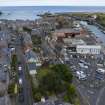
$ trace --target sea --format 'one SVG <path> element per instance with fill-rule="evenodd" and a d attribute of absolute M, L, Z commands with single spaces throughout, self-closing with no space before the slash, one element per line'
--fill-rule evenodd
<path fill-rule="evenodd" d="M 42 14 L 46 12 L 56 13 L 60 13 L 64 12 L 62 13 L 71 12 L 69 13 L 74 12 L 104 12 L 105 14 L 105 6 L 14 6 L 10 7 L 12 6 L 7 7 L 3 6 L 5 7 L 0 7 L 0 11 L 4 12 L 2 13 L 4 14 L 0 15 L 0 19 L 17 20 L 15 19 L 26 20 L 34 20 L 40 17 L 37 16 L 37 14 Z"/>

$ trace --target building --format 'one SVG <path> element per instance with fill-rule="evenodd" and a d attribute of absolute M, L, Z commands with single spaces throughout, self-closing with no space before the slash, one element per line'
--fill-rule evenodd
<path fill-rule="evenodd" d="M 77 51 L 77 53 L 84 54 L 100 54 L 101 50 L 101 46 L 99 45 L 77 45 L 76 49 Z"/>
<path fill-rule="evenodd" d="M 74 38 L 73 39 L 69 38 L 64 38 L 63 41 L 64 43 L 70 45 L 68 44 L 72 45 L 70 44 L 75 45 L 85 45 L 86 44 L 82 39 L 78 39 Z"/>
<path fill-rule="evenodd" d="M 32 75 L 36 73 L 36 69 L 41 66 L 41 62 L 36 54 L 36 52 L 35 54 L 32 50 L 28 50 L 25 54 L 26 59 L 28 67 L 28 68 L 30 75 Z"/>
<path fill-rule="evenodd" d="M 58 40 L 62 40 L 64 38 L 73 37 L 77 36 L 81 34 L 80 31 L 80 30 L 73 29 L 67 28 L 68 29 L 63 28 L 65 29 L 55 30 L 53 34 L 53 39 Z"/>
<path fill-rule="evenodd" d="M 28 63 L 36 63 L 38 61 L 38 57 L 37 57 L 36 53 L 35 53 L 31 50 L 30 50 L 25 53 L 25 54 L 27 62 Z"/>
<path fill-rule="evenodd" d="M 40 102 L 33 104 L 36 105 L 70 105 L 72 104 L 61 101 L 57 100 L 55 101 L 49 99 L 49 100 L 44 101 L 46 102 Z"/>
<path fill-rule="evenodd" d="M 28 66 L 29 74 L 32 75 L 36 74 L 36 64 L 34 63 L 28 63 L 27 66 Z"/>
<path fill-rule="evenodd" d="M 76 50 L 76 46 L 79 45 L 86 45 L 86 44 L 82 39 L 74 38 L 65 38 L 64 37 L 63 42 L 66 46 L 66 48 L 67 52 L 74 53 L 78 52 Z"/>

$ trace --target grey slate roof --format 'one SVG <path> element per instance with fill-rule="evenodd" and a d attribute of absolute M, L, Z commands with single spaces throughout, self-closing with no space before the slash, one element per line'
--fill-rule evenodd
<path fill-rule="evenodd" d="M 80 31 L 75 29 L 65 28 L 64 29 L 56 30 L 55 31 L 56 33 L 60 33 L 58 32 L 63 33 L 79 33 Z"/>
<path fill-rule="evenodd" d="M 72 105 L 70 103 L 66 103 L 58 100 L 56 101 L 52 101 L 48 100 L 44 102 L 35 103 L 34 105 Z"/>
<path fill-rule="evenodd" d="M 31 70 L 36 70 L 36 64 L 34 63 L 28 63 L 27 66 L 28 64 L 28 68 L 31 72 Z"/>
<path fill-rule="evenodd" d="M 37 59 L 37 55 L 31 50 L 25 53 L 25 55 L 27 60 L 31 58 L 33 58 Z"/>

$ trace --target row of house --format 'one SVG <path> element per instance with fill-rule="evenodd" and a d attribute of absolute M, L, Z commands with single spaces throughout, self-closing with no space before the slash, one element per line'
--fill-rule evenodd
<path fill-rule="evenodd" d="M 4 93 L 6 93 L 9 82 L 9 74 L 10 60 L 9 55 L 10 53 L 8 48 L 8 44 L 10 41 L 10 35 L 9 37 L 10 34 L 6 31 L 0 31 L 0 105 L 5 105 L 6 103 L 6 99 L 9 100 L 9 96 L 8 98 L 7 94 Z M 9 105 L 10 105 L 9 101 L 8 104 Z"/>

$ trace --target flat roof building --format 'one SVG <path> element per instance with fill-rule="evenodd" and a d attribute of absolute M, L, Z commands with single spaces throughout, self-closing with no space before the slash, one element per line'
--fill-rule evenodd
<path fill-rule="evenodd" d="M 101 46 L 99 45 L 77 45 L 76 49 L 77 51 L 77 53 L 84 54 L 100 54 L 101 50 Z"/>

